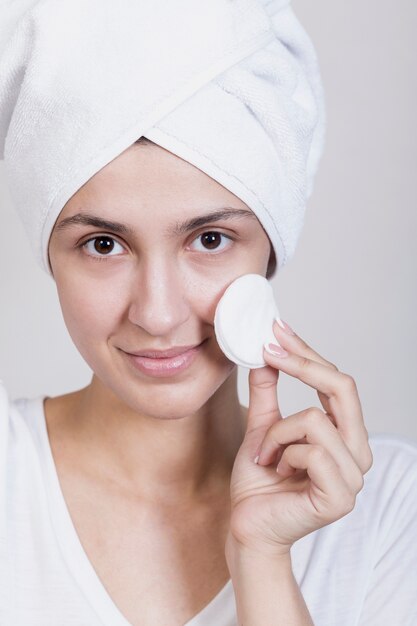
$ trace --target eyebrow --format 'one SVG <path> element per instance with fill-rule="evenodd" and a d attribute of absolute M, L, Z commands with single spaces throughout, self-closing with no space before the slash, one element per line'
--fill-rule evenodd
<path fill-rule="evenodd" d="M 220 220 L 225 220 L 240 217 L 247 217 L 256 220 L 256 216 L 251 210 L 224 207 L 207 214 L 201 215 L 183 222 L 176 222 L 173 227 L 167 230 L 167 235 L 181 235 L 201 226 Z M 134 236 L 134 230 L 128 225 L 118 222 L 110 221 L 88 213 L 78 213 L 74 215 L 66 218 L 57 224 L 55 230 L 60 232 L 75 225 L 87 225 L 96 227 L 105 230 L 110 230 L 116 233 L 126 235 Z"/>

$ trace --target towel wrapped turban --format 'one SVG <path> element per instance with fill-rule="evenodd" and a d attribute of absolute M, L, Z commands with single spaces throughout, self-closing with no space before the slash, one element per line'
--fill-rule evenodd
<path fill-rule="evenodd" d="M 31 241 L 36 259 L 49 275 L 48 242 L 57 217 L 67 201 L 94 174 L 143 136 L 196 166 L 240 198 L 255 213 L 271 241 L 280 268 L 292 257 L 302 227 L 306 205 L 323 147 L 325 122 L 324 96 L 317 58 L 312 42 L 295 15 L 288 0 L 157 0 L 4 0 L 0 12 L 0 158 L 4 160 L 7 184 L 13 201 Z"/>

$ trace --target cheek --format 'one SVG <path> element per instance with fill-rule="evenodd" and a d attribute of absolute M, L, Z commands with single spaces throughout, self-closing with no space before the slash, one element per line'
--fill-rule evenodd
<path fill-rule="evenodd" d="M 254 259 L 247 255 L 239 264 L 235 263 L 230 265 L 224 264 L 220 267 L 196 273 L 187 281 L 186 296 L 193 310 L 201 320 L 214 326 L 214 318 L 217 305 L 227 287 L 242 275 L 250 273 L 265 275 L 267 267 L 269 256 L 258 254 Z"/>
<path fill-rule="evenodd" d="M 204 323 L 213 326 L 216 307 L 225 290 L 231 282 L 240 275 L 235 269 L 228 271 L 223 267 L 221 271 L 217 272 L 208 272 L 203 275 L 194 275 L 188 278 L 184 292 L 186 298 L 194 316 Z"/>
<path fill-rule="evenodd" d="M 188 301 L 195 317 L 199 320 L 202 330 L 201 337 L 210 336 L 210 346 L 207 355 L 214 366 L 228 375 L 237 366 L 228 359 L 219 346 L 215 332 L 214 325 L 214 319 L 217 306 L 225 291 L 233 281 L 245 273 L 257 272 L 253 266 L 243 271 L 237 271 L 236 267 L 227 272 L 223 267 L 222 271 L 215 274 L 205 276 L 203 281 L 199 276 L 199 280 L 189 282 L 187 293 Z"/>
<path fill-rule="evenodd" d="M 91 285 L 88 281 L 78 280 L 67 280 L 57 286 L 59 299 L 64 320 L 70 335 L 78 349 L 83 352 L 89 344 L 94 344 L 95 340 L 103 342 L 112 333 L 120 318 L 121 310 L 120 299 L 115 292 L 104 285 L 102 289 L 98 284 Z"/>

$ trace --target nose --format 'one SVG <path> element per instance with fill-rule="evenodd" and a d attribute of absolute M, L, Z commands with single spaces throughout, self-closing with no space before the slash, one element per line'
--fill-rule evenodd
<path fill-rule="evenodd" d="M 175 328 L 185 323 L 190 316 L 190 305 L 186 292 L 186 280 L 177 265 L 168 258 L 162 261 L 145 264 L 137 271 L 133 280 L 129 310 L 129 320 L 134 324 L 141 327 L 149 334 L 153 336 L 169 335 Z"/>

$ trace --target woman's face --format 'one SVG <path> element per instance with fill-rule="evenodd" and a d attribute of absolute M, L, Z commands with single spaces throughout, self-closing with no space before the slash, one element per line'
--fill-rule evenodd
<path fill-rule="evenodd" d="M 105 388 L 112 390 L 119 401 L 144 414 L 159 417 L 191 414 L 203 406 L 236 367 L 219 349 L 214 332 L 214 315 L 217 303 L 228 285 L 236 278 L 247 273 L 266 275 L 271 249 L 269 240 L 259 221 L 244 202 L 196 167 L 159 146 L 135 144 L 96 174 L 74 194 L 61 211 L 50 239 L 49 255 L 66 326 L 78 350 Z M 125 353 L 144 350 L 161 350 L 176 346 L 198 344 L 206 339 L 196 358 L 187 369 L 168 377 L 154 377 L 135 369 Z M 198 217 L 209 215 L 219 210 L 232 208 L 248 212 L 207 222 L 185 225 Z M 88 219 L 93 216 L 107 222 L 116 222 L 124 226 L 88 224 Z M 85 217 L 71 223 L 64 224 L 65 220 L 80 214 Z"/>

